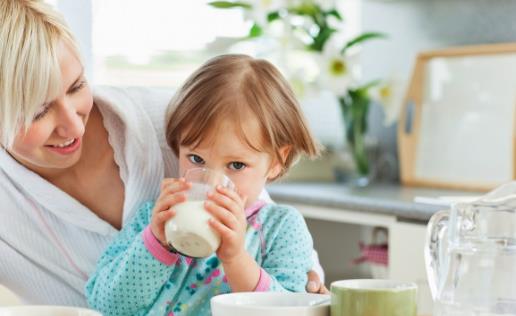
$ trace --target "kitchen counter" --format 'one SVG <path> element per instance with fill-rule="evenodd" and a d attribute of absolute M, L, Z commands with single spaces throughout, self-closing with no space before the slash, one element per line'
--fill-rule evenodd
<path fill-rule="evenodd" d="M 366 230 L 360 231 L 355 227 L 379 227 L 387 230 L 389 264 L 386 278 L 417 283 L 418 287 L 418 308 L 420 313 L 429 314 L 432 310 L 432 301 L 427 281 L 423 251 L 426 242 L 427 222 L 435 212 L 449 207 L 449 200 L 437 199 L 441 197 L 475 197 L 483 193 L 408 187 L 404 187 L 397 184 L 372 184 L 363 188 L 337 183 L 279 182 L 266 186 L 271 198 L 278 203 L 292 205 L 312 224 L 315 247 L 319 249 L 320 259 L 328 274 L 329 280 L 341 279 L 348 262 L 360 255 L 356 251 L 358 242 L 364 238 Z M 350 231 L 359 231 L 358 235 L 351 235 Z M 350 229 L 350 225 L 356 228 Z"/>
<path fill-rule="evenodd" d="M 273 200 L 283 203 L 290 203 L 356 211 L 374 214 L 395 216 L 398 220 L 403 221 L 427 222 L 435 212 L 446 208 L 446 206 L 437 204 L 414 202 L 417 196 L 431 201 L 441 196 L 477 196 L 483 194 L 478 192 L 470 192 L 409 187 L 405 187 L 395 184 L 374 184 L 364 187 L 352 187 L 339 183 L 292 183 L 286 182 L 272 184 L 266 187 Z"/>

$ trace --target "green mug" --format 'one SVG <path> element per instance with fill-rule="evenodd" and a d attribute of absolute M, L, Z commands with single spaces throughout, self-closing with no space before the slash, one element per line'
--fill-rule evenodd
<path fill-rule="evenodd" d="M 346 280 L 336 281 L 331 283 L 331 316 L 416 316 L 417 312 L 417 306 L 416 302 L 417 294 L 417 285 L 414 283 L 389 280 L 365 279 L 359 280 Z"/>

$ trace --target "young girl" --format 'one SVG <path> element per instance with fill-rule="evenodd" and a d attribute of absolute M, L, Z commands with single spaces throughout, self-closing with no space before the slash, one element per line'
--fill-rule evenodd
<path fill-rule="evenodd" d="M 190 168 L 204 167 L 221 171 L 230 178 L 237 188 L 237 192 L 218 187 L 208 195 L 205 208 L 214 218 L 208 223 L 221 237 L 221 245 L 214 255 L 201 259 L 192 259 L 170 251 L 167 247 L 164 231 L 165 222 L 175 215 L 174 206 L 186 200 L 185 193 L 191 185 L 183 179 L 164 179 L 160 195 L 156 203 L 146 203 L 100 258 L 96 271 L 87 283 L 86 292 L 90 306 L 108 315 L 210 315 L 210 298 L 221 293 L 244 291 L 304 291 L 308 272 L 311 268 L 312 240 L 302 216 L 292 207 L 265 203 L 258 198 L 266 183 L 283 175 L 302 153 L 312 157 L 318 156 L 318 147 L 309 130 L 293 94 L 284 78 L 269 62 L 242 55 L 225 55 L 210 60 L 193 74 L 171 102 L 167 118 L 166 134 L 168 143 L 178 157 L 181 175 Z"/>

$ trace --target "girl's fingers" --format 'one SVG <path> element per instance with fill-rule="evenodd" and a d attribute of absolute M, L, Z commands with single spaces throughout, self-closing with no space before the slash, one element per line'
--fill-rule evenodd
<path fill-rule="evenodd" d="M 168 210 L 153 215 L 152 221 L 151 224 L 151 229 L 155 237 L 164 245 L 166 245 L 165 228 L 165 223 L 170 219 L 174 217 L 176 213 L 174 210 Z"/>
<path fill-rule="evenodd" d="M 209 201 L 205 201 L 205 207 L 208 212 L 216 219 L 227 227 L 232 230 L 234 230 L 238 227 L 238 223 L 237 219 L 234 214 L 225 208 L 218 205 L 213 202 Z"/>
<path fill-rule="evenodd" d="M 217 186 L 216 189 L 216 191 L 226 196 L 238 204 L 238 203 L 242 204 L 243 198 L 243 197 L 239 195 L 239 193 L 234 190 L 231 190 L 227 188 L 221 186 Z"/>
<path fill-rule="evenodd" d="M 208 193 L 208 199 L 212 201 L 218 205 L 226 209 L 232 213 L 236 216 L 240 216 L 241 211 L 242 213 L 242 208 L 237 202 L 233 200 L 228 196 L 221 192 L 217 191 Z"/>
<path fill-rule="evenodd" d="M 223 240 L 226 239 L 226 240 L 232 236 L 233 232 L 233 231 L 223 224 L 215 219 L 210 219 L 209 221 L 209 225 L 220 235 Z"/>
<path fill-rule="evenodd" d="M 183 182 L 185 181 L 181 181 L 175 180 L 177 181 L 172 181 L 169 183 L 163 186 L 163 183 L 161 189 L 159 198 L 158 199 L 177 193 L 189 190 L 191 187 L 191 183 Z"/>
<path fill-rule="evenodd" d="M 186 182 L 184 178 L 166 178 L 162 180 L 160 188 L 162 190 L 167 187 L 171 185 L 173 185 L 179 183 L 184 183 Z"/>
<path fill-rule="evenodd" d="M 175 216 L 176 213 L 175 210 L 171 209 L 157 213 L 155 223 L 160 227 L 162 227 L 166 221 L 167 222 L 170 219 Z"/>
<path fill-rule="evenodd" d="M 175 205 L 180 203 L 186 201 L 186 195 L 184 194 L 178 193 L 159 199 L 154 208 L 154 213 L 157 213 L 162 212 L 169 209 Z"/>

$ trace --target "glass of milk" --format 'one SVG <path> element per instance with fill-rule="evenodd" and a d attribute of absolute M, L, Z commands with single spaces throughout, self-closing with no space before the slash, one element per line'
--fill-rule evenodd
<path fill-rule="evenodd" d="M 208 257 L 216 251 L 220 245 L 220 237 L 209 225 L 208 220 L 213 217 L 205 210 L 204 205 L 208 192 L 214 191 L 217 185 L 234 190 L 234 185 L 229 178 L 222 173 L 214 170 L 203 168 L 188 169 L 184 176 L 185 180 L 191 183 L 191 189 L 186 192 L 186 201 L 176 205 L 172 208 L 176 211 L 176 215 L 165 223 L 165 234 L 168 245 L 175 251 L 181 254 L 189 257 L 198 258 Z"/>

